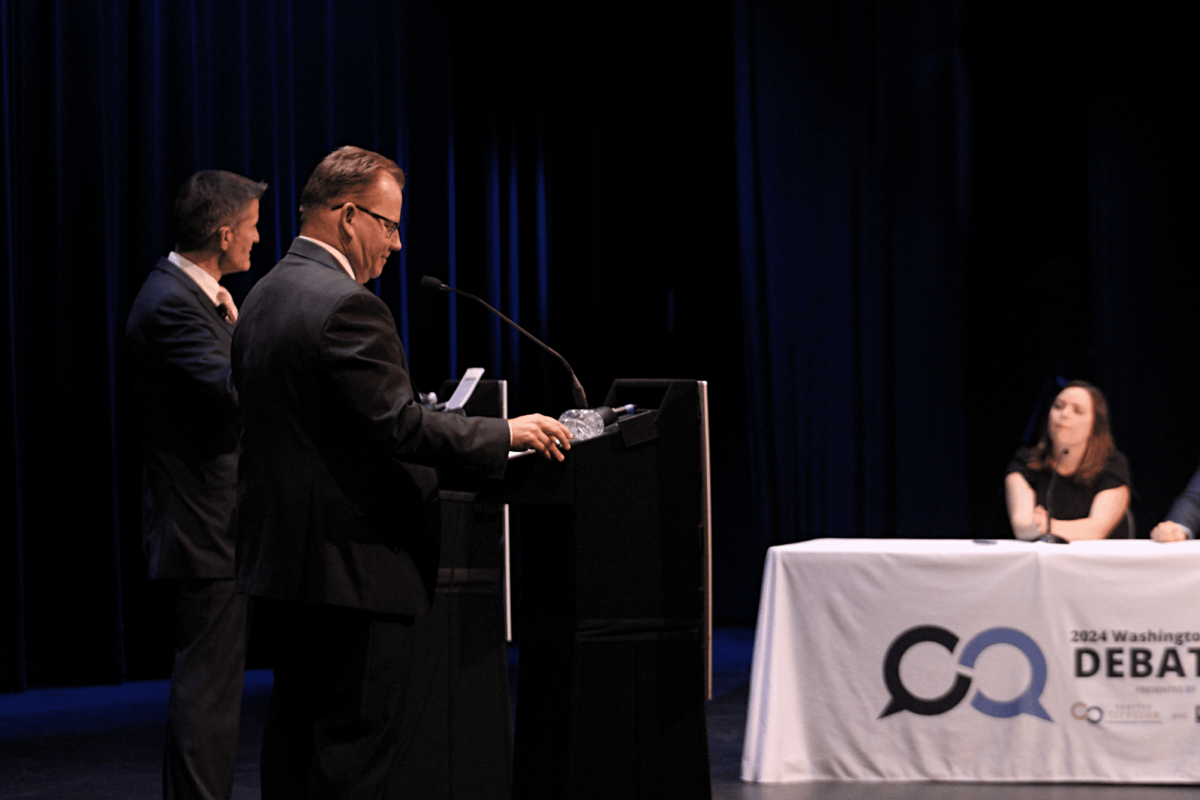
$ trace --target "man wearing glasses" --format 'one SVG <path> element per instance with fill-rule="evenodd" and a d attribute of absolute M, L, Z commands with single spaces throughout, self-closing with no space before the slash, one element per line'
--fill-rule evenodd
<path fill-rule="evenodd" d="M 232 795 L 246 647 L 247 597 L 235 593 L 234 531 L 239 443 L 238 399 L 231 376 L 230 349 L 237 311 L 231 296 L 218 282 L 225 275 L 250 269 L 250 248 L 260 240 L 257 229 L 259 200 L 267 185 L 224 171 L 201 171 L 192 176 L 178 192 L 173 209 L 176 250 L 160 260 L 143 283 L 132 307 L 126 330 L 136 376 L 144 470 L 143 543 L 151 579 L 165 582 L 170 590 L 176 629 L 163 781 L 165 798 L 227 799 Z"/>
<path fill-rule="evenodd" d="M 379 276 L 389 256 L 401 248 L 399 232 L 404 174 L 392 160 L 357 147 L 342 147 L 324 158 L 301 193 L 301 232 L 286 255 L 247 296 L 233 341 L 233 367 L 244 416 L 239 512 L 238 589 L 257 598 L 271 618 L 275 680 L 262 749 L 262 796 L 265 800 L 328 797 L 382 797 L 395 756 L 415 732 L 404 727 L 406 705 L 420 703 L 420 689 L 407 683 L 414 655 L 411 643 L 413 619 L 429 611 L 438 568 L 437 465 L 503 469 L 509 449 L 532 449 L 561 460 L 571 434 L 555 420 L 536 414 L 507 421 L 433 412 L 419 405 L 394 321 L 386 304 L 362 285 Z"/>

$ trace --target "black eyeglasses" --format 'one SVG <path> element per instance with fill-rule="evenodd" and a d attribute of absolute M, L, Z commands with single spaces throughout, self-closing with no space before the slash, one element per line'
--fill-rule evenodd
<path fill-rule="evenodd" d="M 366 208 L 354 203 L 355 207 L 380 221 L 384 224 L 386 234 L 389 238 L 398 228 L 400 223 L 397 221 L 393 221 Z M 353 201 L 348 201 L 341 204 L 331 207 L 331 210 L 336 210 L 341 208 Z"/>

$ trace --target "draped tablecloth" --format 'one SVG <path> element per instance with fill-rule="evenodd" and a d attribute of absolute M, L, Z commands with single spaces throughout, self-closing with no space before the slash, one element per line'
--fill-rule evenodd
<path fill-rule="evenodd" d="M 1006 781 L 1195 782 L 1200 770 L 1200 542 L 1161 544 L 1149 541 L 1117 540 L 1061 545 L 1013 541 L 824 539 L 770 548 L 766 562 L 756 635 L 742 769 L 746 781 L 781 782 L 818 779 Z"/>

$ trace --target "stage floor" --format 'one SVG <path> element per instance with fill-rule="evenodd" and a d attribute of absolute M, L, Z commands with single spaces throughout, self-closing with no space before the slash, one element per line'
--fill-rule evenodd
<path fill-rule="evenodd" d="M 34 690 L 0 697 L 0 798 L 75 800 L 157 800 L 161 795 L 161 753 L 168 682 L 164 680 L 132 682 L 116 686 Z M 714 800 L 958 800 L 1168 800 L 1195 796 L 1195 786 L 1163 786 L 1028 784 L 825 782 L 779 785 L 744 784 L 739 778 L 754 631 L 747 628 L 719 628 L 714 637 L 714 698 L 708 706 L 708 727 Z M 266 670 L 251 670 L 246 679 L 238 768 L 233 800 L 258 800 L 258 747 L 271 686 L 271 673 Z M 514 676 L 519 662 L 513 657 Z"/>

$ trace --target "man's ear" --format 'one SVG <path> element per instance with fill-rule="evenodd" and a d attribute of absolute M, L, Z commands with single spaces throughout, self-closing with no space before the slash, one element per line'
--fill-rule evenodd
<path fill-rule="evenodd" d="M 350 223 L 353 217 L 358 211 L 357 207 L 352 205 L 344 205 L 339 211 L 337 223 L 338 229 L 338 240 L 347 244 L 355 238 L 354 230 Z"/>
<path fill-rule="evenodd" d="M 220 250 L 224 252 L 228 251 L 232 243 L 233 231 L 231 226 L 221 226 L 219 229 L 220 236 L 219 241 Z"/>

